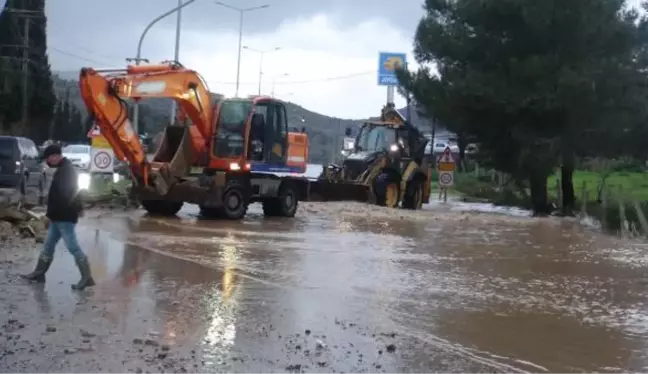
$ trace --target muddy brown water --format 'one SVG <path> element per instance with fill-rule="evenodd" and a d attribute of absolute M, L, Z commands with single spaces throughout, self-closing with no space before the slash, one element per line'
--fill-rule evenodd
<path fill-rule="evenodd" d="M 648 262 L 645 245 L 620 241 L 591 231 L 575 221 L 462 212 L 459 205 L 433 206 L 419 213 L 385 209 L 358 204 L 303 204 L 295 219 L 264 219 L 256 206 L 242 222 L 202 221 L 193 207 L 186 207 L 176 219 L 150 218 L 141 213 L 102 212 L 89 214 L 79 226 L 80 239 L 90 256 L 98 286 L 78 296 L 67 286 L 78 277 L 69 255 L 60 248 L 45 288 L 11 282 L 11 290 L 24 298 L 12 301 L 15 310 L 34 325 L 22 336 L 42 340 L 43 325 L 55 324 L 67 332 L 64 338 L 45 337 L 47 355 L 23 353 L 2 357 L 9 369 L 124 370 L 170 368 L 166 357 L 157 363 L 136 339 L 150 339 L 169 345 L 174 367 L 192 371 L 310 371 L 421 372 L 425 371 L 498 372 L 646 371 L 648 326 L 646 267 Z M 98 337 L 83 341 L 70 330 L 88 328 Z M 71 344 L 74 354 L 65 354 L 63 363 L 50 360 Z"/>

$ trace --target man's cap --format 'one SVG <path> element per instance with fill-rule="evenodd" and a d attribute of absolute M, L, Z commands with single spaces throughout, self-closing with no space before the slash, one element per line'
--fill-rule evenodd
<path fill-rule="evenodd" d="M 44 150 L 43 154 L 43 158 L 45 159 L 53 155 L 61 155 L 62 151 L 61 147 L 57 144 L 52 144 L 48 146 Z"/>

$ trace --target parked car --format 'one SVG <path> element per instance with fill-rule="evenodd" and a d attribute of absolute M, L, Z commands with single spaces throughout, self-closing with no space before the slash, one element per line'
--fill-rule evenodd
<path fill-rule="evenodd" d="M 35 143 L 30 139 L 21 137 L 7 136 L 0 136 L 0 187 L 7 188 L 19 188 L 24 193 L 27 187 L 36 187 L 44 190 L 46 182 L 45 165 L 40 159 L 39 155 L 39 151 Z"/>
<path fill-rule="evenodd" d="M 429 142 L 426 146 L 425 153 L 430 154 L 434 153 L 435 154 L 443 153 L 449 146 L 452 153 L 459 153 L 459 147 L 455 144 L 450 143 L 446 141 L 437 140 L 433 142 Z"/>
<path fill-rule="evenodd" d="M 91 155 L 91 146 L 83 144 L 74 144 L 65 146 L 62 150 L 63 156 L 67 158 L 76 168 L 86 171 L 90 169 Z"/>

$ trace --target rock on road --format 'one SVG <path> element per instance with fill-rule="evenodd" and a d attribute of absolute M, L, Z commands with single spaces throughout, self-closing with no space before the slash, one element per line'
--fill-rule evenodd
<path fill-rule="evenodd" d="M 142 212 L 90 211 L 78 227 L 80 241 L 90 257 L 97 286 L 77 294 L 68 288 L 79 277 L 71 257 L 60 245 L 46 285 L 26 285 L 17 275 L 30 270 L 39 248 L 33 241 L 5 242 L 0 252 L 0 300 L 5 309 L 0 319 L 0 368 L 4 371 L 227 372 L 402 372 L 641 371 L 646 369 L 646 324 L 648 295 L 643 279 L 647 259 L 640 244 L 626 243 L 594 233 L 571 221 L 468 213 L 437 206 L 420 212 L 392 210 L 358 204 L 303 204 L 295 219 L 264 219 L 257 207 L 241 222 L 199 220 L 195 207 L 186 207 L 176 219 L 149 218 Z"/>

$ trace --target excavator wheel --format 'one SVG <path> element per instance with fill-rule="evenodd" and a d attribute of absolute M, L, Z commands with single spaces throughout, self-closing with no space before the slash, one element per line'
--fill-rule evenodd
<path fill-rule="evenodd" d="M 416 210 L 421 209 L 423 202 L 423 194 L 424 182 L 418 179 L 412 179 L 407 185 L 406 192 L 402 204 L 403 208 L 412 210 Z"/>
<path fill-rule="evenodd" d="M 374 190 L 376 205 L 383 206 L 394 208 L 399 206 L 400 189 L 399 178 L 392 174 L 383 172 L 376 177 L 374 184 Z"/>
<path fill-rule="evenodd" d="M 150 215 L 159 216 L 173 216 L 177 214 L 183 206 L 183 202 L 179 202 L 160 200 L 143 200 L 139 202 Z"/>
<path fill-rule="evenodd" d="M 298 193 L 294 187 L 288 183 L 283 183 L 280 188 L 277 198 L 266 199 L 263 203 L 263 211 L 265 216 L 270 217 L 294 217 L 298 207 Z"/>
<path fill-rule="evenodd" d="M 241 219 L 246 215 L 249 204 L 248 194 L 245 188 L 237 181 L 233 180 L 228 183 L 223 194 L 223 206 L 218 208 L 218 215 L 223 218 L 231 220 L 237 220 Z"/>

